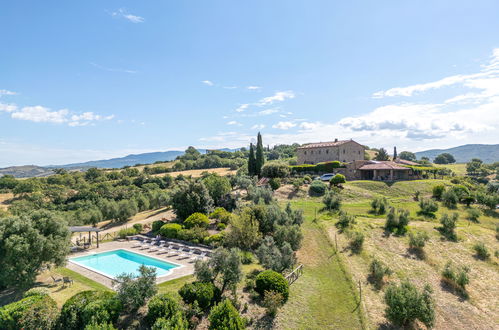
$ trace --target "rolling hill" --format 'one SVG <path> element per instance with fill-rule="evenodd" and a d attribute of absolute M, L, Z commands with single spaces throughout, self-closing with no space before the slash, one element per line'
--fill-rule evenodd
<path fill-rule="evenodd" d="M 469 162 L 473 158 L 479 158 L 486 163 L 491 163 L 499 161 L 499 144 L 490 145 L 486 144 L 469 144 L 447 149 L 434 149 L 418 152 L 415 153 L 417 158 L 421 160 L 421 157 L 428 157 L 431 161 L 438 155 L 442 153 L 449 153 L 453 155 L 458 163 Z"/>

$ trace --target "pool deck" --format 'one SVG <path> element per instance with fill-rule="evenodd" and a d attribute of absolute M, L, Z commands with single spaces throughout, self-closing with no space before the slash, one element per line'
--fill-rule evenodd
<path fill-rule="evenodd" d="M 174 268 L 170 274 L 163 276 L 157 278 L 156 282 L 157 284 L 161 283 L 185 276 L 190 275 L 194 273 L 194 261 L 187 258 L 180 258 L 176 255 L 172 254 L 166 257 L 166 253 L 150 252 L 146 249 L 139 247 L 134 247 L 134 241 L 112 241 L 114 242 L 101 243 L 99 248 L 92 249 L 87 251 L 73 253 L 69 255 L 68 259 L 83 256 L 114 250 L 122 249 L 155 258 L 175 264 L 181 265 L 183 267 Z M 112 289 L 112 279 L 108 277 L 76 264 L 68 260 L 66 267 L 69 269 L 79 273 L 90 279 L 102 284 Z"/>

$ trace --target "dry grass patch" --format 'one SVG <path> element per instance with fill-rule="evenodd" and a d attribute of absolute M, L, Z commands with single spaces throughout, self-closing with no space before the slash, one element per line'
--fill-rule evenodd
<path fill-rule="evenodd" d="M 232 175 L 236 174 L 237 170 L 232 170 L 229 168 L 215 168 L 211 169 L 199 169 L 180 171 L 167 173 L 163 173 L 152 175 L 160 177 L 164 176 L 169 175 L 173 177 L 180 175 L 196 177 L 201 177 L 204 172 L 213 173 L 215 173 L 221 175 L 221 176 Z"/>

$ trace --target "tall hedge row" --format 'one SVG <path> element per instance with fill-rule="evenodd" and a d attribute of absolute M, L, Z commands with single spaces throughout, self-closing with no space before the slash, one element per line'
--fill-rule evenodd
<path fill-rule="evenodd" d="M 316 173 L 333 172 L 334 169 L 339 168 L 345 167 L 345 165 L 338 161 L 333 161 L 329 162 L 326 162 L 318 163 L 314 165 L 309 164 L 297 165 L 290 166 L 291 171 L 294 173 L 301 173 L 312 172 Z"/>

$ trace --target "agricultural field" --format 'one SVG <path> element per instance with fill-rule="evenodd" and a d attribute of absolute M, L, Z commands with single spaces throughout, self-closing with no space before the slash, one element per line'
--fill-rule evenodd
<path fill-rule="evenodd" d="M 422 180 L 389 184 L 380 182 L 360 181 L 347 183 L 341 193 L 343 200 L 342 210 L 356 216 L 354 228 L 364 234 L 365 239 L 361 254 L 353 254 L 349 248 L 349 234 L 339 232 L 335 225 L 339 216 L 335 213 L 321 212 L 323 206 L 321 198 L 309 197 L 302 193 L 292 199 L 292 205 L 304 209 L 307 215 L 314 217 L 317 211 L 317 220 L 303 228 L 307 232 L 303 247 L 299 252 L 301 262 L 306 265 L 307 259 L 304 255 L 308 254 L 312 249 L 306 244 L 310 236 L 310 225 L 316 226 L 316 230 L 323 229 L 327 234 L 328 240 L 338 246 L 338 256 L 332 248 L 330 259 L 337 259 L 340 266 L 346 268 L 347 280 L 355 288 L 353 298 L 358 294 L 357 285 L 362 285 L 362 307 L 366 317 L 367 328 L 385 327 L 389 324 L 384 315 L 385 304 L 383 298 L 385 289 L 376 289 L 368 280 L 370 263 L 375 258 L 381 261 L 394 272 L 385 280 L 389 283 L 397 283 L 407 279 L 421 288 L 426 284 L 431 285 L 436 305 L 436 329 L 462 328 L 488 329 L 499 320 L 499 303 L 496 298 L 499 294 L 499 274 L 498 257 L 493 255 L 499 248 L 495 230 L 499 217 L 497 212 L 486 211 L 480 218 L 478 223 L 467 221 L 466 207 L 460 204 L 456 210 L 449 210 L 440 204 L 435 219 L 424 219 L 416 214 L 419 209 L 418 202 L 414 201 L 415 192 L 420 191 L 420 198 L 431 196 L 432 187 L 437 184 L 451 185 L 447 180 Z M 410 213 L 409 232 L 405 235 L 401 236 L 388 233 L 384 230 L 386 215 L 375 216 L 369 212 L 371 198 L 382 196 L 387 198 L 391 206 L 407 209 Z M 441 273 L 449 260 L 456 265 L 470 267 L 469 275 L 470 281 L 467 287 L 468 298 L 458 294 L 442 281 Z M 459 214 L 456 231 L 458 238 L 457 242 L 445 240 L 438 230 L 441 215 L 454 212 Z M 409 248 L 409 233 L 415 231 L 425 231 L 430 238 L 424 249 L 426 253 L 424 258 L 414 255 Z M 481 260 L 475 256 L 473 246 L 478 242 L 483 242 L 491 255 L 489 260 Z M 315 308 L 312 314 L 317 313 L 311 320 L 320 320 L 319 308 Z M 323 247 L 312 254 L 317 257 L 328 250 Z M 287 309 L 292 308 L 293 304 L 288 304 L 280 315 L 285 317 Z M 321 269 L 325 271 L 325 264 L 316 258 L 314 262 L 321 263 Z M 309 278 L 308 289 L 312 288 L 314 280 Z M 296 307 L 297 314 L 303 319 L 307 313 L 300 313 Z M 327 295 L 330 300 L 338 299 L 336 295 Z M 352 317 L 349 324 L 354 328 L 355 322 Z M 291 290 L 299 291 L 300 283 Z M 315 246 L 319 242 L 318 238 L 313 238 Z M 317 279 L 317 283 L 325 284 Z M 313 268 L 310 263 L 307 268 Z"/>
<path fill-rule="evenodd" d="M 443 168 L 447 168 L 451 170 L 457 175 L 463 176 L 466 175 L 466 163 L 457 163 L 453 164 L 432 164 L 436 167 Z"/>

